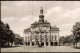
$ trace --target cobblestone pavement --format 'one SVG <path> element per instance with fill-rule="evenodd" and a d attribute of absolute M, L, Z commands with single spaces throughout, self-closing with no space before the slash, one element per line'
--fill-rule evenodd
<path fill-rule="evenodd" d="M 76 49 L 72 47 L 66 46 L 49 46 L 43 47 L 31 46 L 19 46 L 21 47 L 17 47 L 5 48 L 1 48 L 1 52 L 80 52 L 80 49 Z"/>

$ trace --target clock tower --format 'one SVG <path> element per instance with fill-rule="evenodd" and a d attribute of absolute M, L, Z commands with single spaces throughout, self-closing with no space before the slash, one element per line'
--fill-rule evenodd
<path fill-rule="evenodd" d="M 44 17 L 43 12 L 43 8 L 41 6 L 39 18 L 39 22 L 44 22 Z"/>

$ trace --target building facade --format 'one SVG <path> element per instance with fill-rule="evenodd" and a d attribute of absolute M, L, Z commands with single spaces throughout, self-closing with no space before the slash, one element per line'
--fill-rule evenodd
<path fill-rule="evenodd" d="M 36 46 L 34 45 L 41 46 L 50 46 L 59 45 L 59 28 L 55 26 L 57 25 L 54 26 L 51 26 L 50 22 L 46 21 L 44 21 L 44 19 L 43 8 L 41 7 L 40 11 L 39 20 L 37 23 L 35 20 L 35 22 L 31 24 L 30 28 L 25 29 L 24 32 L 24 42 L 25 42 L 27 46 Z"/>

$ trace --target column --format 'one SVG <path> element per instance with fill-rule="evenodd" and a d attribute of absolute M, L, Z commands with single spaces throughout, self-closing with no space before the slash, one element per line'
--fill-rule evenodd
<path fill-rule="evenodd" d="M 32 46 L 32 42 L 30 40 L 30 46 Z"/>
<path fill-rule="evenodd" d="M 48 37 L 48 46 L 50 46 L 50 37 Z"/>
<path fill-rule="evenodd" d="M 46 42 L 44 42 L 44 46 L 46 46 Z"/>
<path fill-rule="evenodd" d="M 27 32 L 25 35 L 24 33 L 24 43 L 23 43 L 26 47 L 26 41 L 27 37 L 26 39 Z"/>
<path fill-rule="evenodd" d="M 48 42 L 48 46 L 50 46 L 50 42 Z"/>
<path fill-rule="evenodd" d="M 53 42 L 53 47 L 54 45 L 54 40 Z"/>
<path fill-rule="evenodd" d="M 46 37 L 45 36 L 47 35 L 44 35 L 44 46 L 46 46 Z"/>
<path fill-rule="evenodd" d="M 50 32 L 49 34 L 48 32 L 48 46 L 50 46 L 51 36 Z"/>
<path fill-rule="evenodd" d="M 25 33 L 24 35 L 24 43 L 25 41 Z"/>
<path fill-rule="evenodd" d="M 58 32 L 58 47 L 59 45 L 59 30 Z"/>

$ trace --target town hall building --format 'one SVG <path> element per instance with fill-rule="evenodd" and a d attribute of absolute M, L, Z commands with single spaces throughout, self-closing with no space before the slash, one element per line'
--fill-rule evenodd
<path fill-rule="evenodd" d="M 45 17 L 43 13 L 43 9 L 41 6 L 40 12 L 39 19 L 38 23 L 36 20 L 35 22 L 31 24 L 30 28 L 25 29 L 24 32 L 24 41 L 27 47 L 28 46 L 58 46 L 59 44 L 59 29 L 56 25 L 52 26 L 51 26 L 50 22 L 46 21 L 44 21 L 44 17 Z"/>

